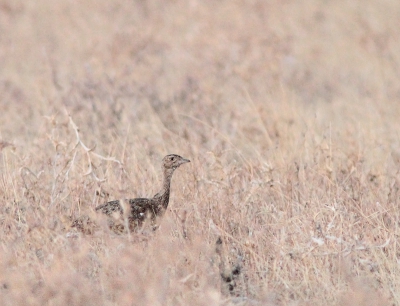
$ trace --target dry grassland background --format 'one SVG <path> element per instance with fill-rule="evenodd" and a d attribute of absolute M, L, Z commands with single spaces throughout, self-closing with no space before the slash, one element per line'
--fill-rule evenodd
<path fill-rule="evenodd" d="M 333 1 L 309 0 L 302 1 L 124 0 L 50 1 L 0 0 L 0 175 L 0 305 L 400 305 L 399 187 L 400 139 L 400 2 L 395 0 Z M 171 203 L 158 231 L 117 236 L 103 226 L 91 236 L 76 233 L 68 227 L 69 220 L 85 214 L 94 215 L 93 208 L 109 199 L 152 196 L 161 184 L 160 160 L 168 153 L 177 153 L 193 161 L 177 170 L 173 178 Z M 226 285 L 219 274 L 231 272 L 237 265 L 241 269 L 235 280 Z M 216 253 L 217 237 L 222 238 L 222 252 Z"/>

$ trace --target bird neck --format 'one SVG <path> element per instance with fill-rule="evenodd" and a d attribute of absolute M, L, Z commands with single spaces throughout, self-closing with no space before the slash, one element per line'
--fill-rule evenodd
<path fill-rule="evenodd" d="M 161 202 L 165 210 L 167 208 L 169 201 L 170 191 L 170 187 L 172 175 L 174 171 L 173 169 L 163 169 L 163 181 L 162 190 L 154 196 Z"/>

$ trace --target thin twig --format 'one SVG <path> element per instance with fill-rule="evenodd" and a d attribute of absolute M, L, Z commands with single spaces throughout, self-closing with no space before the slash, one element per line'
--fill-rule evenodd
<path fill-rule="evenodd" d="M 96 180 L 101 182 L 106 180 L 105 179 L 101 179 L 97 177 L 93 170 L 93 165 L 91 157 L 91 154 L 96 157 L 102 160 L 114 162 L 119 164 L 123 170 L 123 163 L 114 157 L 110 157 L 108 156 L 106 157 L 94 152 L 96 145 L 93 146 L 93 148 L 90 148 L 85 145 L 81 139 L 78 126 L 76 125 L 71 116 L 71 115 L 68 114 L 69 118 L 69 122 L 71 125 L 75 133 L 77 142 L 74 148 L 74 150 L 80 145 L 84 150 L 86 154 L 88 161 L 89 168 L 87 172 L 84 174 L 85 176 L 91 174 L 94 178 Z M 74 162 L 75 158 L 75 153 L 73 160 Z M 68 169 L 67 174 L 67 176 L 69 171 Z"/>

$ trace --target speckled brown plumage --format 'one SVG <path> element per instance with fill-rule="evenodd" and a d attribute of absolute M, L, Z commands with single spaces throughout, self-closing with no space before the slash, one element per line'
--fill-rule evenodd
<path fill-rule="evenodd" d="M 138 198 L 120 201 L 120 200 L 111 201 L 97 207 L 96 210 L 110 216 L 115 216 L 120 217 L 121 220 L 127 219 L 131 232 L 139 226 L 148 218 L 153 221 L 159 216 L 161 216 L 167 208 L 169 202 L 171 178 L 175 170 L 181 165 L 191 161 L 175 154 L 171 154 L 164 157 L 162 161 L 163 179 L 163 185 L 161 191 L 152 198 Z M 110 220 L 110 228 L 117 232 L 124 231 L 124 223 L 119 223 L 114 220 Z"/>

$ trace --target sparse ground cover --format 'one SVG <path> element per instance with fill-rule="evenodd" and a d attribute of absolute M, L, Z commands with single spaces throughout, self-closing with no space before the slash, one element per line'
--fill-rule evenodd
<path fill-rule="evenodd" d="M 399 231 L 400 95 L 400 3 L 396 1 L 138 1 L 0 1 L 0 228 L 0 305 L 400 305 Z M 92 235 L 84 235 L 69 229 L 70 219 L 86 214 L 97 220 L 93 208 L 107 200 L 125 197 L 152 196 L 160 187 L 160 158 L 169 153 L 177 153 L 192 160 L 173 177 L 171 203 L 157 231 L 116 235 L 109 231 L 103 219 L 98 219 L 100 228 Z M 235 279 L 228 284 L 223 281 L 233 275 Z"/>

